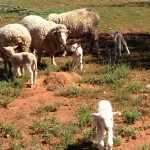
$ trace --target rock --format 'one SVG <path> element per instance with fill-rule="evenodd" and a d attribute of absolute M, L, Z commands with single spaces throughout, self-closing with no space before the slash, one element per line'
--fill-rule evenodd
<path fill-rule="evenodd" d="M 150 90 L 150 84 L 148 84 L 144 87 L 149 90 Z"/>

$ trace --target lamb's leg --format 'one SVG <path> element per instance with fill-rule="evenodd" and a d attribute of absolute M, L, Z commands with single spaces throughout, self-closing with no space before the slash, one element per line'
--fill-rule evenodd
<path fill-rule="evenodd" d="M 17 72 L 18 74 L 18 69 L 19 67 L 18 66 L 14 66 L 13 69 L 13 79 L 16 80 Z"/>
<path fill-rule="evenodd" d="M 99 150 L 104 150 L 104 141 L 103 141 L 101 133 L 98 132 L 98 129 L 96 133 L 98 140 Z"/>
<path fill-rule="evenodd" d="M 35 86 L 37 77 L 37 72 L 35 64 L 33 63 L 31 67 L 32 67 L 33 77 L 33 83 Z"/>
<path fill-rule="evenodd" d="M 108 131 L 108 138 L 107 145 L 106 149 L 108 150 L 112 150 L 113 144 L 113 130 L 109 130 L 111 131 Z"/>
<path fill-rule="evenodd" d="M 79 59 L 80 59 L 80 69 L 82 72 L 83 67 L 82 60 L 82 54 Z"/>
<path fill-rule="evenodd" d="M 127 44 L 125 40 L 123 40 L 123 43 L 125 47 L 128 54 L 130 54 L 130 52 L 128 48 Z"/>
<path fill-rule="evenodd" d="M 72 58 L 72 66 L 74 70 L 75 68 L 75 67 L 77 59 L 75 55 L 73 55 Z"/>
<path fill-rule="evenodd" d="M 30 74 L 31 84 L 32 86 L 33 84 L 33 73 L 32 69 L 30 65 L 26 65 L 27 68 Z"/>
<path fill-rule="evenodd" d="M 118 44 L 119 56 L 121 56 L 121 49 L 122 51 L 121 47 L 122 49 L 121 43 Z"/>

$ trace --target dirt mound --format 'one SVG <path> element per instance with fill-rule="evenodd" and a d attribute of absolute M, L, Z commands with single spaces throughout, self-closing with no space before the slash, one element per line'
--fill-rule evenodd
<path fill-rule="evenodd" d="M 50 72 L 48 76 L 43 82 L 43 83 L 45 86 L 58 85 L 62 86 L 64 88 L 70 86 L 75 86 L 78 80 L 82 79 L 82 78 L 79 74 L 72 72 L 71 73 L 67 72 L 51 72 L 51 74 Z"/>

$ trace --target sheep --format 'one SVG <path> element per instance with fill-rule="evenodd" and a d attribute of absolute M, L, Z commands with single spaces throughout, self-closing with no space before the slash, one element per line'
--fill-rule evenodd
<path fill-rule="evenodd" d="M 17 52 L 24 52 L 29 51 L 29 49 L 31 42 L 31 37 L 29 31 L 28 32 L 27 28 L 20 24 L 16 23 L 12 24 L 9 24 L 4 26 L 0 28 L 0 55 L 4 60 L 4 69 L 6 73 L 7 71 L 7 63 L 9 66 L 9 72 L 11 72 L 11 65 L 7 58 L 4 49 L 3 51 L 3 47 L 12 46 L 18 45 L 16 46 L 18 46 L 17 50 L 19 51 Z"/>
<path fill-rule="evenodd" d="M 20 23 L 26 27 L 29 31 L 31 35 L 32 39 L 31 47 L 30 48 L 33 53 L 33 49 L 36 49 L 38 57 L 38 63 L 39 65 L 41 61 L 41 57 L 43 53 L 43 50 L 49 53 L 50 56 L 52 60 L 52 64 L 56 66 L 56 63 L 54 58 L 54 54 L 58 51 L 62 49 L 63 49 L 66 44 L 66 42 L 68 35 L 68 31 L 65 25 L 61 24 L 57 24 L 53 22 L 50 22 L 39 16 L 34 15 L 30 15 L 23 18 Z"/>
<path fill-rule="evenodd" d="M 97 27 L 99 23 L 100 19 L 99 14 L 95 11 L 93 9 L 87 8 L 81 8 L 83 9 L 78 9 L 71 11 L 65 12 L 60 14 L 52 13 L 54 14 L 49 14 L 47 18 L 45 18 L 49 21 L 53 21 L 58 24 L 59 23 L 65 24 L 67 27 L 69 31 L 71 31 L 72 32 L 68 35 L 71 37 L 77 37 L 82 36 L 86 37 L 91 40 L 90 44 L 90 48 L 89 50 L 91 53 L 95 42 L 97 52 L 99 56 L 100 52 L 98 41 L 99 39 L 98 30 L 96 30 Z"/>
<path fill-rule="evenodd" d="M 7 47 L 3 47 L 5 51 L 7 56 L 8 56 L 10 62 L 11 62 L 13 69 L 13 76 L 15 80 L 18 73 L 19 76 L 21 76 L 21 73 L 23 74 L 23 68 L 25 66 L 26 66 L 30 74 L 31 83 L 31 87 L 33 85 L 35 85 L 37 77 L 37 61 L 35 55 L 33 53 L 25 52 L 15 53 L 15 48 L 16 50 L 17 46 L 9 46 Z M 19 66 L 22 69 L 20 73 Z"/>
<path fill-rule="evenodd" d="M 123 45 L 124 45 L 128 54 L 130 54 L 130 52 L 128 48 L 127 44 L 122 34 L 117 31 L 113 30 L 111 31 L 111 35 L 114 41 L 115 47 L 114 52 L 113 52 L 115 56 L 117 56 L 119 52 L 119 56 L 121 56 L 121 52 L 123 49 Z"/>
<path fill-rule="evenodd" d="M 96 133 L 98 140 L 99 150 L 104 150 L 104 142 L 103 140 L 104 134 L 105 136 L 107 132 L 108 138 L 107 145 L 106 149 L 111 150 L 112 150 L 113 144 L 113 116 L 120 116 L 121 114 L 121 112 L 112 112 L 112 108 L 111 103 L 107 100 L 101 100 L 98 104 L 97 112 L 96 113 L 92 113 L 91 116 L 93 120 L 94 124 L 94 128 L 96 129 Z"/>
<path fill-rule="evenodd" d="M 71 48 L 71 52 L 73 52 L 72 59 L 72 67 L 75 67 L 77 60 L 79 57 L 80 64 L 80 68 L 81 72 L 83 68 L 82 62 L 83 54 L 83 50 L 81 46 L 82 45 L 79 45 L 76 43 L 72 45 Z"/>

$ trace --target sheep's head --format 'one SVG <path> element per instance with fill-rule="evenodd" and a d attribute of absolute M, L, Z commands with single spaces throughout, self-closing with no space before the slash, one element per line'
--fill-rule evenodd
<path fill-rule="evenodd" d="M 6 54 L 6 56 L 11 57 L 13 53 L 14 55 L 15 51 L 15 49 L 19 46 L 9 46 L 7 47 L 3 47 L 4 50 Z"/>
<path fill-rule="evenodd" d="M 92 117 L 95 122 L 97 122 L 97 120 L 100 124 L 102 129 L 105 129 L 107 131 L 111 130 L 113 127 L 113 116 L 121 115 L 121 113 L 119 112 L 113 112 L 101 111 L 103 112 L 95 113 L 91 114 Z"/>
<path fill-rule="evenodd" d="M 60 24 L 58 25 L 57 25 L 52 33 L 55 37 L 56 35 L 58 42 L 62 45 L 60 46 L 65 46 L 67 42 L 66 41 L 68 37 L 68 32 L 69 32 L 66 27 L 65 25 Z"/>
<path fill-rule="evenodd" d="M 74 52 L 75 52 L 78 47 L 81 47 L 81 45 L 79 45 L 76 43 L 71 46 L 71 51 Z"/>
<path fill-rule="evenodd" d="M 111 34 L 112 38 L 116 37 L 114 36 L 119 32 L 115 30 L 111 30 Z"/>

